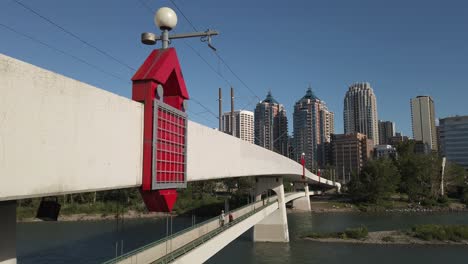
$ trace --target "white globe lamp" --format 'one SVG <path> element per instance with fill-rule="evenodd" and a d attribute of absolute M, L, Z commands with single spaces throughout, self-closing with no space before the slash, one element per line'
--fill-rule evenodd
<path fill-rule="evenodd" d="M 175 12 L 171 8 L 167 7 L 163 7 L 159 9 L 158 9 L 155 15 L 154 20 L 155 24 L 162 30 L 170 30 L 176 27 L 177 23 L 177 16 Z"/>

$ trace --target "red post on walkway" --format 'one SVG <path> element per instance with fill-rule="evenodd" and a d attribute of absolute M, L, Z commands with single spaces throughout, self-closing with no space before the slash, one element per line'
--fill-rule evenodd
<path fill-rule="evenodd" d="M 305 180 L 305 153 L 302 153 L 301 156 L 301 162 L 303 171 L 302 174 L 302 179 Z"/>
<path fill-rule="evenodd" d="M 176 188 L 186 188 L 186 160 L 187 122 L 187 116 L 185 112 L 185 102 L 189 97 L 175 49 L 169 48 L 155 50 L 151 53 L 133 77 L 132 99 L 144 104 L 143 158 L 143 175 L 141 193 L 146 206 L 149 211 L 170 212 L 177 198 Z"/>

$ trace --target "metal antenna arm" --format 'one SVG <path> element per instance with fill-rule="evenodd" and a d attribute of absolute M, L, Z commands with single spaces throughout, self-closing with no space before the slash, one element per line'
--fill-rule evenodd
<path fill-rule="evenodd" d="M 216 48 L 213 47 L 211 43 L 211 37 L 219 34 L 217 31 L 208 29 L 207 31 L 203 32 L 183 33 L 179 34 L 175 34 L 169 35 L 169 30 L 163 30 L 162 34 L 159 36 L 153 33 L 148 32 L 142 33 L 141 38 L 142 43 L 148 45 L 155 45 L 158 40 L 163 42 L 163 49 L 168 47 L 168 45 L 172 39 L 190 38 L 195 37 L 201 37 L 201 40 L 205 42 L 208 40 L 208 46 L 216 52 Z"/>
<path fill-rule="evenodd" d="M 169 39 L 190 38 L 193 37 L 209 37 L 220 34 L 216 31 L 212 30 L 208 30 L 204 32 L 182 33 L 183 34 L 175 34 L 169 35 Z M 159 40 L 159 37 L 158 38 Z"/>

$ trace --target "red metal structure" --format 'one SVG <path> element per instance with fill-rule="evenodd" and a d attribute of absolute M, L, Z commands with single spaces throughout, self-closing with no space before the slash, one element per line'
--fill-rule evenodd
<path fill-rule="evenodd" d="M 184 101 L 189 99 L 189 97 L 176 52 L 174 48 L 155 50 L 151 53 L 133 77 L 132 99 L 144 104 L 143 161 L 143 175 L 141 193 L 145 203 L 149 211 L 170 212 L 177 198 L 176 188 L 186 188 L 186 144 L 187 118 L 184 107 Z"/>

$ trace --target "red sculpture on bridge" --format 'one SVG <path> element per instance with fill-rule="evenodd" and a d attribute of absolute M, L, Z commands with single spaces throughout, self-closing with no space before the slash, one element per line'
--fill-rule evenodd
<path fill-rule="evenodd" d="M 178 59 L 174 48 L 155 50 L 151 53 L 133 77 L 132 99 L 144 104 L 143 166 L 143 175 L 141 193 L 148 210 L 162 212 L 171 212 L 177 197 L 176 188 L 186 188 L 186 152 L 187 130 L 187 116 L 185 112 L 185 102 L 189 97 Z"/>

